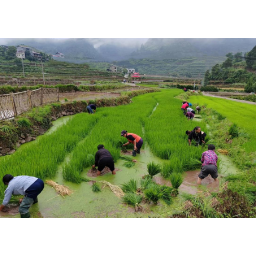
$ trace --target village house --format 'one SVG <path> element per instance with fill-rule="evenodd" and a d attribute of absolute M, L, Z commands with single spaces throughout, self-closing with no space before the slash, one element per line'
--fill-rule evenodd
<path fill-rule="evenodd" d="M 117 66 L 111 65 L 110 68 L 107 69 L 107 71 L 112 72 L 117 72 Z"/>
<path fill-rule="evenodd" d="M 64 58 L 64 54 L 59 52 L 56 52 L 55 56 L 54 54 L 53 57 L 57 57 Z"/>
<path fill-rule="evenodd" d="M 131 68 L 127 68 L 127 70 L 128 74 L 133 73 L 135 73 L 135 69 Z"/>

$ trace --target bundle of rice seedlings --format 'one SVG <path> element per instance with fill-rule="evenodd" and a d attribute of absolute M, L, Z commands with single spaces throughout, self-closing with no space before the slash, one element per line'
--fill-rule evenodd
<path fill-rule="evenodd" d="M 143 179 L 141 179 L 140 184 L 141 185 L 141 189 L 145 190 L 146 189 L 150 186 L 149 185 L 154 183 L 151 178 L 150 176 L 147 176 Z"/>
<path fill-rule="evenodd" d="M 170 176 L 170 180 L 172 184 L 172 187 L 176 189 L 178 189 L 181 184 L 182 184 L 183 180 L 182 174 L 173 172 Z"/>
<path fill-rule="evenodd" d="M 107 185 L 115 195 L 120 198 L 124 196 L 124 192 L 123 191 L 119 186 L 111 184 L 110 182 L 104 181 L 98 181 L 102 183 L 103 183 L 103 187 L 104 189 Z"/>
<path fill-rule="evenodd" d="M 144 192 L 146 199 L 151 202 L 151 201 L 156 204 L 157 204 L 158 200 L 159 200 L 161 196 L 160 192 L 161 193 L 159 186 L 156 184 L 151 184 Z"/>
<path fill-rule="evenodd" d="M 126 162 L 122 165 L 128 168 L 130 168 L 134 166 L 135 164 L 135 162 Z"/>
<path fill-rule="evenodd" d="M 121 156 L 120 158 L 124 160 L 132 162 L 133 160 L 134 159 L 128 156 Z"/>
<path fill-rule="evenodd" d="M 51 180 L 46 180 L 45 183 L 53 187 L 57 193 L 61 195 L 63 198 L 66 195 L 70 195 L 74 192 L 68 188 L 68 187 L 64 185 L 60 185 L 55 182 Z"/>
<path fill-rule="evenodd" d="M 98 185 L 95 181 L 95 183 L 93 183 L 92 187 L 92 191 L 95 192 L 100 192 L 101 190 L 100 185 L 99 187 L 99 183 Z"/>
<path fill-rule="evenodd" d="M 164 164 L 162 168 L 161 173 L 164 178 L 169 178 L 170 174 L 172 173 L 172 169 L 170 164 Z"/>
<path fill-rule="evenodd" d="M 160 187 L 160 192 L 161 190 L 160 195 L 161 199 L 168 205 L 170 205 L 172 202 L 172 198 L 173 188 L 172 188 L 164 185 Z"/>
<path fill-rule="evenodd" d="M 123 202 L 129 205 L 131 205 L 135 207 L 135 211 L 137 211 L 141 209 L 141 206 L 138 204 L 140 204 L 142 200 L 142 196 L 138 195 L 134 193 L 127 193 L 123 198 Z"/>
<path fill-rule="evenodd" d="M 122 184 L 122 190 L 125 192 L 133 192 L 135 193 L 137 189 L 137 181 L 133 179 L 132 179 L 126 183 Z"/>
<path fill-rule="evenodd" d="M 148 172 L 151 177 L 151 178 L 155 175 L 161 172 L 161 168 L 159 164 L 154 164 L 156 163 L 152 162 L 147 165 Z"/>
<path fill-rule="evenodd" d="M 228 155 L 229 152 L 226 150 L 222 149 L 218 149 L 217 151 L 222 154 L 227 155 Z"/>

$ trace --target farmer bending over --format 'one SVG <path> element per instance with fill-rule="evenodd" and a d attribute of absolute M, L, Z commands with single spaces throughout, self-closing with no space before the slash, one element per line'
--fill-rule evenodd
<path fill-rule="evenodd" d="M 202 155 L 201 159 L 202 165 L 201 171 L 198 176 L 197 184 L 201 184 L 202 179 L 206 178 L 209 174 L 210 174 L 212 178 L 216 181 L 217 181 L 218 174 L 217 169 L 217 162 L 218 158 L 215 152 L 214 153 L 215 147 L 215 146 L 211 144 L 209 144 L 208 147 L 208 151 L 203 152 Z"/>
<path fill-rule="evenodd" d="M 183 104 L 181 108 L 181 111 L 182 109 L 184 116 L 186 113 L 186 111 L 189 105 L 188 102 L 187 102 L 183 103 Z"/>
<path fill-rule="evenodd" d="M 194 117 L 194 113 L 192 112 L 187 112 L 185 116 L 186 116 L 188 120 L 191 119 L 191 121 Z"/>
<path fill-rule="evenodd" d="M 22 199 L 20 199 L 20 205 L 19 210 L 21 218 L 30 218 L 29 207 L 30 209 L 31 205 L 37 203 L 38 201 L 37 197 L 41 192 L 44 188 L 44 182 L 40 179 L 35 177 L 27 176 L 18 176 L 14 177 L 10 174 L 6 174 L 3 178 L 3 183 L 8 186 L 6 190 L 5 189 L 5 194 L 3 202 L 0 208 L 1 211 L 8 204 L 10 200 L 12 195 L 22 195 L 26 196 Z"/>
<path fill-rule="evenodd" d="M 133 156 L 136 156 L 136 151 L 139 155 L 140 154 L 140 150 L 143 144 L 143 139 L 139 136 L 135 134 L 131 133 L 126 133 L 128 132 L 124 130 L 121 132 L 121 136 L 126 137 L 128 141 L 128 142 L 122 145 L 123 146 L 125 146 L 131 143 L 132 144 L 134 145 L 134 149 L 132 153 Z"/>
<path fill-rule="evenodd" d="M 206 133 L 203 132 L 199 126 L 198 126 L 193 129 L 195 130 L 192 130 L 188 138 L 189 145 L 191 145 L 191 141 L 194 140 L 195 140 L 197 146 L 200 145 L 205 144 L 205 141 Z"/>
<path fill-rule="evenodd" d="M 89 114 L 93 114 L 93 109 L 95 113 L 96 111 L 96 105 L 94 104 L 89 104 L 87 107 L 87 111 Z"/>
<path fill-rule="evenodd" d="M 97 176 L 99 176 L 100 175 L 102 170 L 106 167 L 109 167 L 112 173 L 112 174 L 116 174 L 114 164 L 113 158 L 109 151 L 104 148 L 104 145 L 98 145 L 98 150 L 95 155 L 95 165 L 91 166 L 94 168 L 96 167 L 94 166 L 98 166 Z"/>

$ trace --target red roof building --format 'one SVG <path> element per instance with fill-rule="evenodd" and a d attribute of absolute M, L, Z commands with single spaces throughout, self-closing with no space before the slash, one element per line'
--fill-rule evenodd
<path fill-rule="evenodd" d="M 139 73 L 133 73 L 131 76 L 131 77 L 136 78 L 140 78 L 140 77 Z"/>

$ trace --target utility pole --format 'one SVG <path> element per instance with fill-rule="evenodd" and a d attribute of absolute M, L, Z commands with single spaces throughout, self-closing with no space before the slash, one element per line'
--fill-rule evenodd
<path fill-rule="evenodd" d="M 43 78 L 44 86 L 45 84 L 44 72 L 43 67 L 43 62 L 41 60 L 42 70 Z"/>
<path fill-rule="evenodd" d="M 23 77 L 25 77 L 24 69 L 23 58 L 21 58 L 22 62 L 23 72 Z"/>

